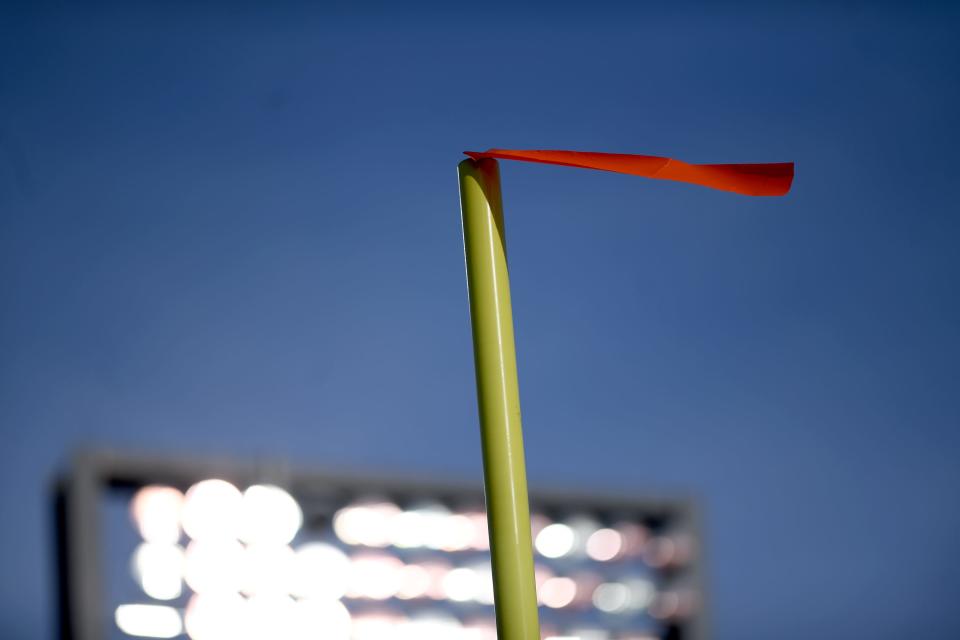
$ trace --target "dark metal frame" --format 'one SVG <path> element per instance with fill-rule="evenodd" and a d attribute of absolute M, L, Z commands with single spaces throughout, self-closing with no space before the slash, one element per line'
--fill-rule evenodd
<path fill-rule="evenodd" d="M 136 488 L 150 484 L 165 484 L 184 489 L 204 478 L 219 477 L 242 486 L 260 482 L 277 483 L 314 506 L 314 511 L 328 510 L 359 494 L 398 496 L 405 500 L 420 498 L 440 499 L 451 504 L 482 506 L 483 483 L 441 482 L 435 479 L 386 477 L 375 474 L 338 471 L 318 472 L 296 469 L 282 461 L 241 462 L 224 458 L 189 458 L 100 450 L 75 454 L 68 469 L 56 480 L 53 497 L 57 567 L 58 636 L 60 640 L 102 640 L 107 637 L 101 547 L 100 502 L 103 492 L 118 488 Z M 580 510 L 623 515 L 671 522 L 671 526 L 695 538 L 697 549 L 695 561 L 683 569 L 683 583 L 697 592 L 700 604 L 696 615 L 682 623 L 682 640 L 708 640 L 708 630 L 701 514 L 697 502 L 690 498 L 639 497 L 635 495 L 601 495 L 575 491 L 530 491 L 531 508 L 545 512 Z"/>

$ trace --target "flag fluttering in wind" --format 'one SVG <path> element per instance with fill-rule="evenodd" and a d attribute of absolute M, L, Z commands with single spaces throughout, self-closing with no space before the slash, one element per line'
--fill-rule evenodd
<path fill-rule="evenodd" d="M 520 150 L 490 149 L 483 152 L 465 151 L 466 155 L 474 159 L 491 158 L 551 164 L 608 171 L 645 177 L 690 183 L 749 196 L 782 196 L 789 192 L 794 174 L 793 162 L 749 164 L 693 164 L 670 158 L 644 155 L 603 153 L 556 150 Z"/>
<path fill-rule="evenodd" d="M 692 164 L 666 157 L 552 150 L 520 150 L 492 149 L 482 152 L 464 152 L 469 157 L 458 164 L 464 248 L 472 329 L 480 427 L 498 639 L 503 640 L 536 640 L 540 638 L 537 595 L 521 423 L 519 392 L 498 160 L 515 160 L 594 169 L 694 184 L 750 196 L 782 196 L 790 191 L 794 173 L 794 163 L 738 164 Z"/>

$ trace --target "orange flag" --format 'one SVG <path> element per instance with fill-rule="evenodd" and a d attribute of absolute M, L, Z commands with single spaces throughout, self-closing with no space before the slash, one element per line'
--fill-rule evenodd
<path fill-rule="evenodd" d="M 679 181 L 752 196 L 782 196 L 789 192 L 794 174 L 794 163 L 730 164 L 692 164 L 671 158 L 641 155 L 551 150 L 520 150 L 490 149 L 484 152 L 463 152 L 473 159 L 492 158 L 551 164 L 609 171 L 651 178 Z"/>

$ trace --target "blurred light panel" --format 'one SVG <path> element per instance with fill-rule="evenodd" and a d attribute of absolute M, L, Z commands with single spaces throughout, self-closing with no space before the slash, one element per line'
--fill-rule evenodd
<path fill-rule="evenodd" d="M 219 478 L 195 481 L 184 493 L 170 486 L 148 485 L 134 493 L 129 508 L 140 542 L 132 553 L 131 564 L 138 595 L 152 604 L 121 604 L 115 608 L 116 627 L 129 637 L 171 638 L 184 635 L 191 640 L 496 640 L 487 519 L 482 511 L 424 495 L 407 498 L 355 495 L 301 503 L 293 493 L 277 485 L 255 482 L 239 487 Z M 693 538 L 657 515 L 649 524 L 643 518 L 554 507 L 548 512 L 533 510 L 531 532 L 537 557 L 535 573 L 544 637 L 556 640 L 641 640 L 694 638 L 677 632 L 696 611 L 696 593 L 683 585 L 684 570 L 693 560 Z"/>

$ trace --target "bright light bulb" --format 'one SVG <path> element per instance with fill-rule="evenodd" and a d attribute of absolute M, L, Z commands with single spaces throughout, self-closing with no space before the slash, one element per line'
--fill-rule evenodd
<path fill-rule="evenodd" d="M 238 538 L 242 496 L 235 486 L 223 480 L 212 479 L 199 482 L 188 490 L 184 502 L 182 516 L 184 530 L 193 540 L 221 540 Z"/>
<path fill-rule="evenodd" d="M 293 620 L 292 636 L 294 640 L 313 640 L 321 638 L 325 640 L 350 640 L 351 634 L 352 622 L 350 614 L 346 607 L 338 600 L 323 600 L 305 599 L 297 602 Z"/>
<path fill-rule="evenodd" d="M 629 604 L 630 608 L 640 610 L 648 608 L 652 603 L 656 596 L 656 589 L 653 583 L 648 580 L 640 578 L 626 580 L 625 584 L 630 592 L 630 597 Z"/>
<path fill-rule="evenodd" d="M 450 524 L 451 516 L 449 509 L 438 503 L 427 503 L 412 510 L 420 515 L 421 525 L 422 545 L 435 550 L 443 550 L 450 540 L 451 534 L 456 538 L 457 532 L 452 529 Z M 456 529 L 456 523 L 451 526 Z"/>
<path fill-rule="evenodd" d="M 474 511 L 463 514 L 470 520 L 473 530 L 473 536 L 470 544 L 470 548 L 476 550 L 484 551 L 489 549 L 489 534 L 486 513 L 478 511 Z"/>
<path fill-rule="evenodd" d="M 248 633 L 246 601 L 237 593 L 220 593 L 216 594 L 194 594 L 187 606 L 184 618 L 184 625 L 187 633 L 192 640 L 235 640 L 249 637 Z"/>
<path fill-rule="evenodd" d="M 243 553 L 241 585 L 242 592 L 248 595 L 279 594 L 287 595 L 291 590 L 294 582 L 294 574 L 296 557 L 292 549 L 287 545 L 253 544 L 246 547 Z"/>
<path fill-rule="evenodd" d="M 423 566 L 416 564 L 408 564 L 401 569 L 401 584 L 400 588 L 396 594 L 397 598 L 406 600 L 427 597 L 432 583 L 431 574 Z"/>
<path fill-rule="evenodd" d="M 302 510 L 294 498 L 282 488 L 268 485 L 253 485 L 243 493 L 240 510 L 240 539 L 251 544 L 271 544 L 284 545 L 291 542 L 301 527 L 303 520 Z"/>
<path fill-rule="evenodd" d="M 425 547 L 437 550 L 459 550 L 468 548 L 473 541 L 475 534 L 472 521 L 465 516 L 452 516 L 449 510 L 439 503 L 427 503 L 396 514 L 389 520 L 389 543 L 400 548 L 416 548 Z"/>
<path fill-rule="evenodd" d="M 182 591 L 182 578 L 184 567 L 184 550 L 176 544 L 143 543 L 134 552 L 132 566 L 134 575 L 146 595 L 157 600 L 170 600 L 178 598 Z"/>
<path fill-rule="evenodd" d="M 148 542 L 174 544 L 178 542 L 180 537 L 180 521 L 184 498 L 183 494 L 179 490 L 166 486 L 147 486 L 137 491 L 131 502 L 131 515 L 134 522 L 143 539 Z"/>
<path fill-rule="evenodd" d="M 579 640 L 610 640 L 610 634 L 606 631 L 602 629 L 586 628 L 582 629 L 572 629 L 570 632 L 573 637 Z"/>
<path fill-rule="evenodd" d="M 394 615 L 386 613 L 365 613 L 354 618 L 352 625 L 353 640 L 395 640 L 397 627 L 401 619 Z"/>
<path fill-rule="evenodd" d="M 573 579 L 566 577 L 554 577 L 545 581 L 540 590 L 540 598 L 543 604 L 548 607 L 557 609 L 565 607 L 569 605 L 574 601 L 577 591 L 577 585 Z"/>
<path fill-rule="evenodd" d="M 392 522 L 400 513 L 400 508 L 390 502 L 374 499 L 367 499 L 341 509 L 334 517 L 333 524 L 334 530 L 340 540 L 348 544 L 375 547 L 384 547 L 390 544 L 389 536 L 392 526 Z"/>
<path fill-rule="evenodd" d="M 445 594 L 448 599 L 457 602 L 465 602 L 475 599 L 481 587 L 478 574 L 473 569 L 467 568 L 457 568 L 450 571 L 443 579 L 442 585 Z"/>
<path fill-rule="evenodd" d="M 345 594 L 350 581 L 351 561 L 341 550 L 326 543 L 317 542 L 303 545 L 296 552 L 296 558 L 293 569 L 291 593 L 297 597 L 321 600 L 337 600 Z"/>
<path fill-rule="evenodd" d="M 288 596 L 275 594 L 253 596 L 247 600 L 246 625 L 245 634 L 252 640 L 293 640 L 297 622 L 295 618 L 297 611 L 296 602 Z"/>
<path fill-rule="evenodd" d="M 173 638 L 183 633 L 183 625 L 178 611 L 172 607 L 160 605 L 132 604 L 119 605 L 115 612 L 115 622 L 118 628 L 127 635 L 150 638 Z"/>
<path fill-rule="evenodd" d="M 567 555 L 573 550 L 576 539 L 574 531 L 569 526 L 560 523 L 556 523 L 548 526 L 541 530 L 537 536 L 535 542 L 536 550 L 542 555 L 549 558 L 558 558 Z"/>
<path fill-rule="evenodd" d="M 449 563 L 442 560 L 426 560 L 419 565 L 425 570 L 429 577 L 430 583 L 425 594 L 428 598 L 435 600 L 444 600 L 446 597 L 443 587 L 443 580 L 453 567 Z"/>
<path fill-rule="evenodd" d="M 621 552 L 624 545 L 623 536 L 614 529 L 604 528 L 594 532 L 587 538 L 586 547 L 587 554 L 591 559 L 602 562 L 610 561 L 617 557 Z"/>
<path fill-rule="evenodd" d="M 404 511 L 392 519 L 390 524 L 389 539 L 391 544 L 399 548 L 416 548 L 425 546 L 426 542 L 425 528 L 426 522 L 422 514 L 415 511 Z"/>
<path fill-rule="evenodd" d="M 402 622 L 396 630 L 395 638 L 399 640 L 448 640 L 458 637 L 462 629 L 461 623 L 455 618 L 446 614 L 437 613 L 433 614 L 420 615 L 414 618 Z"/>
<path fill-rule="evenodd" d="M 476 536 L 473 521 L 467 516 L 462 514 L 448 515 L 441 524 L 441 531 L 440 536 L 442 544 L 442 550 L 447 551 L 458 551 L 469 549 L 473 544 Z"/>
<path fill-rule="evenodd" d="M 631 590 L 627 585 L 620 583 L 602 583 L 595 590 L 592 597 L 592 601 L 595 607 L 600 610 L 607 613 L 619 613 L 625 611 L 630 607 L 631 595 Z"/>
<path fill-rule="evenodd" d="M 378 600 L 383 600 L 393 597 L 402 586 L 402 575 L 401 571 L 404 565 L 398 558 L 386 555 L 365 555 L 354 557 L 351 564 L 351 578 L 349 592 L 352 595 Z"/>
<path fill-rule="evenodd" d="M 573 551 L 578 555 L 583 555 L 586 551 L 586 546 L 589 539 L 600 527 L 597 521 L 588 515 L 579 514 L 572 517 L 564 522 L 573 532 L 574 536 Z"/>
<path fill-rule="evenodd" d="M 464 640 L 497 640 L 497 636 L 495 623 L 491 620 L 483 619 L 479 619 L 467 623 L 464 629 L 463 636 Z"/>
<path fill-rule="evenodd" d="M 494 605 L 494 597 L 492 571 L 491 567 L 489 563 L 482 563 L 471 567 L 476 574 L 477 578 L 477 590 L 474 599 L 481 604 L 490 605 Z"/>
<path fill-rule="evenodd" d="M 225 541 L 219 542 L 205 542 L 197 541 L 191 542 L 186 551 L 184 567 L 184 579 L 191 589 L 198 593 L 210 593 L 237 592 L 242 588 L 244 552 L 242 545 L 237 541 Z"/>

